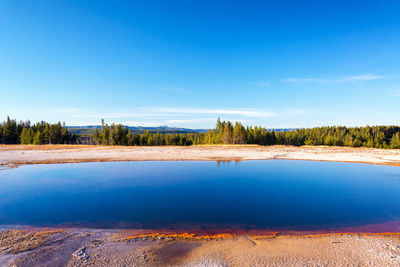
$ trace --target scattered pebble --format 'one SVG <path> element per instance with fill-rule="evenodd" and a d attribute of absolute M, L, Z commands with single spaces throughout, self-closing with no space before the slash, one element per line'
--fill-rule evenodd
<path fill-rule="evenodd" d="M 88 256 L 87 251 L 85 247 L 81 248 L 76 251 L 71 255 L 79 260 L 88 260 L 89 258 L 89 254 Z"/>

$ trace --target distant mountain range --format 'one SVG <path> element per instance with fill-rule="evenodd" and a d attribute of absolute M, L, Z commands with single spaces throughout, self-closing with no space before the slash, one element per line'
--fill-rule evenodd
<path fill-rule="evenodd" d="M 195 129 L 183 128 L 164 126 L 153 127 L 131 126 L 126 126 L 128 129 L 135 133 L 142 133 L 147 130 L 152 133 L 156 133 L 157 131 L 160 133 L 203 133 L 208 131 L 208 129 Z M 101 129 L 101 125 L 90 125 L 86 126 L 65 126 L 67 127 L 69 132 L 82 135 L 90 135 L 94 133 L 95 129 Z"/>
<path fill-rule="evenodd" d="M 186 128 L 170 127 L 165 125 L 163 126 L 154 127 L 132 126 L 127 126 L 128 129 L 135 133 L 142 133 L 147 130 L 152 133 L 156 133 L 157 131 L 164 134 L 167 133 L 205 133 L 210 129 L 194 129 Z M 88 125 L 86 126 L 66 126 L 71 134 L 72 133 L 82 135 L 92 135 L 96 129 L 101 129 L 101 125 Z M 266 129 L 271 131 L 273 130 L 277 132 L 284 131 L 290 131 L 298 129 L 296 128 L 279 128 L 277 129 Z"/>

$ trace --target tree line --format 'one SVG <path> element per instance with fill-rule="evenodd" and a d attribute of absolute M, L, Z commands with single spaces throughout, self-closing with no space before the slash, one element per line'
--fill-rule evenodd
<path fill-rule="evenodd" d="M 259 126 L 251 127 L 253 126 L 244 127 L 239 121 L 233 124 L 229 121 L 222 121 L 218 118 L 215 128 L 205 133 L 179 134 L 169 134 L 151 133 L 147 131 L 143 133 L 133 133 L 121 124 L 108 126 L 102 119 L 102 125 L 100 130 L 96 129 L 93 135 L 93 139 L 96 144 L 109 145 L 134 145 L 138 146 L 155 145 L 185 145 L 208 144 L 247 144 L 270 145 L 291 145 L 295 146 L 310 145 L 342 146 L 380 148 L 389 148 L 400 149 L 400 127 L 396 126 L 377 126 L 355 127 L 333 126 L 310 128 L 276 132 Z"/>
<path fill-rule="evenodd" d="M 357 147 L 386 148 L 400 149 L 400 126 L 377 126 L 355 127 L 333 126 L 311 128 L 277 132 L 258 126 L 249 126 L 245 127 L 239 122 L 222 121 L 218 118 L 215 128 L 203 133 L 152 133 L 148 131 L 141 133 L 136 133 L 121 124 L 106 124 L 103 119 L 100 130 L 96 128 L 92 136 L 81 136 L 70 133 L 65 125 L 60 123 L 51 124 L 43 121 L 32 125 L 29 121 L 23 122 L 18 122 L 7 117 L 6 121 L 0 123 L 0 144 L 80 144 L 84 139 L 87 144 L 114 145 L 143 146 L 185 146 L 203 144 L 244 144 L 273 145 L 291 145 L 295 146 L 310 145 L 342 146 Z"/>
<path fill-rule="evenodd" d="M 104 123 L 104 119 L 101 122 L 101 128 L 99 131 L 97 128 L 93 134 L 93 140 L 95 144 L 108 145 L 119 145 L 142 146 L 162 146 L 166 145 L 173 146 L 186 146 L 196 144 L 201 144 L 201 141 L 203 138 L 201 133 L 172 133 L 160 134 L 159 132 L 153 133 L 147 130 L 143 133 L 134 133 L 126 127 L 121 124 L 117 125 L 113 123 L 109 126 L 110 125 Z"/>
<path fill-rule="evenodd" d="M 59 123 L 51 124 L 43 121 L 32 125 L 29 121 L 22 122 L 24 121 L 17 122 L 16 120 L 8 118 L 7 116 L 7 120 L 1 123 L 0 124 L 0 144 L 34 144 L 38 145 L 47 144 L 79 144 L 79 138 L 77 135 L 69 133 L 67 129 L 64 124 Z"/>

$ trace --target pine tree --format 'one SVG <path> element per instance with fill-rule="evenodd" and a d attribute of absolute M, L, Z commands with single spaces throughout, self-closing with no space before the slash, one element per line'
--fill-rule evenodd
<path fill-rule="evenodd" d="M 393 136 L 391 140 L 391 143 L 390 148 L 396 149 L 400 149 L 400 133 L 398 132 L 394 135 Z"/>
<path fill-rule="evenodd" d="M 20 143 L 23 144 L 28 144 L 30 143 L 30 139 L 29 135 L 28 130 L 27 128 L 23 128 L 23 129 L 20 136 Z"/>
<path fill-rule="evenodd" d="M 233 140 L 233 129 L 232 124 L 228 121 L 224 126 L 223 140 L 224 144 L 231 144 Z"/>
<path fill-rule="evenodd" d="M 236 122 L 234 127 L 233 130 L 233 143 L 236 144 L 245 144 L 247 138 L 246 137 L 246 131 L 244 127 L 238 122 Z"/>
<path fill-rule="evenodd" d="M 96 128 L 93 134 L 93 138 L 97 145 L 98 144 L 102 144 L 102 140 L 101 140 L 99 132 L 97 128 Z"/>
<path fill-rule="evenodd" d="M 39 129 L 35 134 L 33 140 L 33 144 L 37 145 L 41 145 L 45 143 L 43 141 L 44 137 L 43 134 L 42 134 Z"/>

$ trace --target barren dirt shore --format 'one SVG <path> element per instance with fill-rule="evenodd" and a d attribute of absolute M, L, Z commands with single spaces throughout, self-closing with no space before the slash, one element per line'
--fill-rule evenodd
<path fill-rule="evenodd" d="M 219 160 L 223 161 L 232 160 L 288 159 L 305 160 L 352 162 L 379 164 L 400 166 L 400 150 L 390 150 L 363 148 L 335 147 L 305 146 L 301 147 L 283 146 L 203 146 L 177 147 L 179 146 L 145 147 L 105 146 L 56 145 L 33 146 L 13 145 L 0 145 L 0 166 L 16 166 L 24 164 L 63 163 L 114 161 L 163 161 L 202 160 Z"/>
<path fill-rule="evenodd" d="M 259 236 L 245 235 L 223 238 L 218 237 L 192 238 L 184 236 L 167 236 L 159 235 L 130 237 L 129 233 L 119 232 L 115 230 L 95 230 L 91 229 L 67 230 L 49 230 L 38 229 L 29 231 L 15 230 L 6 230 L 0 233 L 0 266 L 172 266 L 400 266 L 400 237 L 396 234 L 377 235 L 363 234 L 335 234 L 308 236 Z"/>

